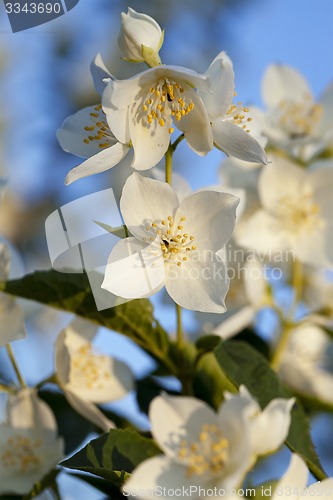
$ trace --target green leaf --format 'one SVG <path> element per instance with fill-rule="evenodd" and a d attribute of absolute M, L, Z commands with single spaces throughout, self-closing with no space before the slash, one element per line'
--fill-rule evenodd
<path fill-rule="evenodd" d="M 237 341 L 228 341 L 219 345 L 215 352 L 216 357 L 222 369 L 234 384 L 239 385 L 244 384 L 258 401 L 262 409 L 274 398 L 288 398 L 292 395 L 284 388 L 277 375 L 271 368 L 267 360 L 257 351 L 245 342 Z M 288 437 L 286 443 L 292 451 L 301 455 L 306 462 L 310 470 L 317 479 L 321 480 L 327 477 L 323 470 L 313 445 L 310 435 L 310 428 L 308 419 L 304 411 L 299 402 L 296 402 L 292 411 L 292 419 Z"/>
<path fill-rule="evenodd" d="M 115 227 L 111 226 L 108 225 L 98 221 L 94 221 L 94 222 L 108 232 L 118 237 L 123 239 L 129 236 L 127 227 L 124 225 L 119 226 Z"/>
<path fill-rule="evenodd" d="M 218 335 L 209 334 L 199 338 L 195 343 L 197 349 L 200 351 L 208 352 L 214 350 L 217 346 L 221 340 L 221 337 L 217 336 Z"/>
<path fill-rule="evenodd" d="M 122 430 L 117 429 L 113 429 L 92 441 L 80 451 L 60 464 L 65 467 L 91 473 L 104 479 L 112 483 L 114 486 L 119 488 L 129 476 L 135 467 L 145 460 L 161 453 L 161 451 L 152 439 L 145 438 L 135 431 L 126 429 Z"/>
<path fill-rule="evenodd" d="M 13 295 L 32 300 L 63 310 L 74 313 L 82 317 L 125 335 L 134 341 L 161 363 L 168 367 L 169 371 L 177 371 L 168 358 L 169 342 L 167 334 L 153 316 L 153 305 L 146 299 L 135 300 L 98 312 L 91 290 L 87 274 L 61 273 L 54 270 L 47 271 L 37 271 L 20 279 L 0 283 L 0 290 Z"/>

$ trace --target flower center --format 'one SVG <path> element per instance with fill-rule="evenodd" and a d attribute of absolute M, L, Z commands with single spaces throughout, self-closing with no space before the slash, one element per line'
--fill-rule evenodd
<path fill-rule="evenodd" d="M 71 382 L 77 385 L 83 385 L 89 389 L 100 389 L 104 387 L 104 382 L 112 377 L 107 369 L 108 358 L 105 356 L 101 356 L 97 355 L 92 352 L 91 344 L 87 342 L 87 343 L 80 347 L 77 352 L 72 355 L 70 377 Z"/>
<path fill-rule="evenodd" d="M 244 129 L 247 133 L 250 133 L 250 129 L 248 128 L 249 124 L 252 120 L 251 116 L 250 118 L 245 115 L 249 112 L 249 108 L 243 107 L 242 102 L 238 102 L 237 105 L 233 104 L 230 106 L 226 114 L 226 119 L 239 126 Z"/>
<path fill-rule="evenodd" d="M 312 196 L 309 194 L 295 199 L 290 199 L 287 195 L 280 198 L 276 213 L 278 218 L 286 229 L 296 234 L 305 229 L 308 230 L 312 230 L 320 222 L 319 215 L 320 209 L 318 205 L 313 201 Z"/>
<path fill-rule="evenodd" d="M 201 476 L 207 472 L 211 473 L 213 475 L 219 475 L 225 468 L 225 464 L 228 459 L 229 454 L 228 450 L 229 446 L 228 440 L 224 436 L 215 424 L 204 424 L 202 427 L 196 442 L 190 443 L 185 440 L 181 441 L 180 445 L 180 449 L 177 457 L 187 465 L 187 474 L 189 478 L 194 474 Z"/>
<path fill-rule="evenodd" d="M 148 237 L 144 238 L 144 242 L 151 241 L 155 241 L 157 235 L 159 238 L 159 243 L 161 248 L 164 261 L 169 262 L 173 262 L 177 264 L 177 266 L 181 266 L 183 261 L 184 262 L 188 260 L 188 256 L 191 252 L 196 250 L 196 246 L 192 244 L 194 240 L 194 237 L 183 231 L 184 227 L 182 223 L 186 220 L 186 216 L 181 216 L 179 225 L 175 223 L 173 216 L 169 215 L 166 219 L 155 221 L 145 227 Z"/>
<path fill-rule="evenodd" d="M 155 86 L 151 87 L 142 108 L 146 116 L 147 124 L 148 126 L 155 121 L 161 126 L 163 127 L 169 118 L 170 114 L 175 120 L 180 121 L 182 117 L 190 113 L 194 107 L 194 103 L 187 96 L 184 88 L 180 84 L 166 78 L 158 81 Z M 170 135 L 174 130 L 171 126 L 169 130 Z"/>
<path fill-rule="evenodd" d="M 42 441 L 39 439 L 32 440 L 31 438 L 24 436 L 18 434 L 18 435 L 8 438 L 3 452 L 0 457 L 3 467 L 14 470 L 15 472 L 20 473 L 32 472 L 38 469 L 41 463 L 41 461 L 36 452 L 42 446 Z"/>
<path fill-rule="evenodd" d="M 310 96 L 306 96 L 304 100 L 297 102 L 290 100 L 281 100 L 278 106 L 278 124 L 284 128 L 291 138 L 301 138 L 308 135 L 311 135 L 318 124 L 322 116 L 323 110 L 322 106 L 319 104 L 314 104 Z"/>
<path fill-rule="evenodd" d="M 83 140 L 84 144 L 88 144 L 95 141 L 98 142 L 98 147 L 102 149 L 110 147 L 114 141 L 114 137 L 111 132 L 109 127 L 105 119 L 105 115 L 102 109 L 102 105 L 100 104 L 95 107 L 93 112 L 90 113 L 90 123 L 84 127 L 84 131 L 88 133 Z"/>

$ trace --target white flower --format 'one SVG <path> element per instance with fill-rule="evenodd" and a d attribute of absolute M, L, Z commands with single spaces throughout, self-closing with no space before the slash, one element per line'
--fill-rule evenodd
<path fill-rule="evenodd" d="M 133 387 L 132 375 L 128 367 L 123 363 L 109 356 L 96 354 L 93 352 L 91 343 L 97 331 L 97 327 L 81 319 L 75 319 L 70 325 L 61 332 L 56 341 L 55 348 L 55 360 L 57 380 L 68 401 L 77 412 L 106 432 L 115 425 L 104 416 L 102 412 L 96 407 L 95 403 L 104 403 L 119 399 L 128 393 Z"/>
<path fill-rule="evenodd" d="M 291 460 L 287 471 L 286 472 L 274 488 L 274 491 L 271 497 L 272 500 L 278 500 L 281 498 L 292 498 L 296 500 L 299 498 L 309 497 L 315 500 L 319 500 L 323 498 L 323 496 L 329 500 L 333 500 L 333 478 L 329 478 L 319 482 L 307 486 L 309 472 L 305 463 L 297 454 L 292 454 Z"/>
<path fill-rule="evenodd" d="M 290 338 L 286 348 L 282 356 L 279 372 L 285 383 L 298 393 L 306 397 L 313 397 L 318 400 L 325 403 L 333 404 L 333 376 L 329 371 L 325 369 L 325 359 L 330 343 L 328 334 L 317 325 L 309 321 L 305 321 L 290 332 Z"/>
<path fill-rule="evenodd" d="M 164 454 L 145 461 L 135 469 L 130 479 L 125 483 L 123 490 L 126 495 L 131 491 L 146 491 L 139 498 L 154 498 L 153 493 L 159 487 L 169 489 L 196 487 L 224 489 L 225 491 L 238 487 L 252 463 L 252 459 L 248 432 L 249 426 L 242 412 L 235 412 L 229 402 L 223 403 L 216 414 L 205 402 L 189 397 L 172 397 L 163 395 L 154 399 L 151 405 L 149 413 L 152 434 Z M 197 499 L 199 495 L 193 493 L 192 497 Z M 161 498 L 169 498 L 166 494 Z"/>
<path fill-rule="evenodd" d="M 133 236 L 119 241 L 110 254 L 102 287 L 115 295 L 129 299 L 152 295 L 164 286 L 173 300 L 182 307 L 205 312 L 225 312 L 224 300 L 228 289 L 228 279 L 225 266 L 217 253 L 223 247 L 230 237 L 235 224 L 235 212 L 239 199 L 229 194 L 210 191 L 200 191 L 184 199 L 180 205 L 176 194 L 168 184 L 145 178 L 134 172 L 128 179 L 124 187 L 120 207 L 124 221 Z"/>
<path fill-rule="evenodd" d="M 213 134 L 208 113 L 198 90 L 205 92 L 210 92 L 210 77 L 185 68 L 173 66 L 160 66 L 149 69 L 127 80 L 118 80 L 114 79 L 109 81 L 103 94 L 103 109 L 107 117 L 107 121 L 112 132 L 119 142 L 126 144 L 132 143 L 134 150 L 134 159 L 132 167 L 139 170 L 144 170 L 153 167 L 162 159 L 168 148 L 170 141 L 170 136 L 174 130 L 173 123 L 180 131 L 184 133 L 188 144 L 193 151 L 202 156 L 207 154 L 213 147 Z M 225 77 L 221 67 L 215 79 L 224 81 Z M 217 110 L 222 104 L 217 98 L 215 103 Z"/>
<path fill-rule="evenodd" d="M 63 457 L 63 450 L 64 444 L 62 439 L 57 437 L 57 428 L 55 419 L 49 407 L 37 397 L 35 390 L 23 389 L 15 395 L 9 395 L 6 410 L 6 419 L 0 423 L 0 494 L 17 494 L 22 495 L 28 493 L 36 482 L 42 479 L 48 472 L 54 468 Z"/>
<path fill-rule="evenodd" d="M 270 143 L 280 148 L 285 149 L 295 156 L 307 161 L 324 150 L 333 139 L 333 124 L 331 119 L 333 111 L 333 85 L 329 85 L 317 104 L 314 100 L 311 91 L 303 76 L 294 69 L 288 66 L 275 64 L 268 67 L 263 80 L 263 98 L 268 110 L 264 116 L 264 131 L 268 138 Z"/>
<path fill-rule="evenodd" d="M 68 174 L 65 181 L 66 186 L 77 180 L 95 174 L 103 172 L 119 164 L 125 157 L 130 149 L 129 144 L 119 143 L 111 132 L 107 123 L 101 105 L 97 105 L 84 108 L 67 118 L 57 132 L 57 138 L 63 150 L 81 157 L 88 158 L 87 160 L 72 169 Z M 127 164 L 133 159 L 128 157 Z"/>
<path fill-rule="evenodd" d="M 206 74 L 209 78 L 211 83 L 211 92 L 206 92 L 199 90 L 199 94 L 203 101 L 208 113 L 212 126 L 214 143 L 227 154 L 242 160 L 266 165 L 268 161 L 263 146 L 265 146 L 265 140 L 262 134 L 260 120 L 256 113 L 248 108 L 244 107 L 241 103 L 233 104 L 233 100 L 235 95 L 234 74 L 231 59 L 222 51 L 215 59 L 207 70 Z"/>
<path fill-rule="evenodd" d="M 246 387 L 241 385 L 238 394 L 225 393 L 225 397 L 230 410 L 236 414 L 241 413 L 246 416 L 246 420 L 249 426 L 250 443 L 253 460 L 257 457 L 266 455 L 275 451 L 281 446 L 286 439 L 288 434 L 291 420 L 291 409 L 295 402 L 295 398 L 287 399 L 281 398 L 277 398 L 273 400 L 262 410 L 257 402 L 248 391 Z"/>
<path fill-rule="evenodd" d="M 23 311 L 14 298 L 3 293 L 0 293 L 0 347 L 14 340 L 26 337 L 26 331 L 24 323 Z M 9 278 L 10 260 L 10 254 L 6 245 L 0 242 L 0 281 L 5 281 Z"/>
<path fill-rule="evenodd" d="M 322 167 L 308 171 L 281 157 L 274 157 L 273 163 L 267 166 L 262 170 L 259 180 L 259 195 L 262 207 L 249 217 L 240 235 L 236 235 L 238 244 L 268 254 L 275 252 L 291 251 L 294 257 L 301 262 L 316 266 L 324 266 L 333 262 L 333 199 L 332 195 L 333 183 L 333 169 Z"/>
<path fill-rule="evenodd" d="M 77 180 L 95 174 L 103 172 L 122 162 L 122 168 L 128 169 L 132 159 L 129 154 L 123 162 L 122 161 L 130 150 L 130 145 L 118 142 L 110 130 L 100 103 L 82 109 L 66 118 L 61 127 L 57 132 L 57 138 L 61 147 L 65 151 L 80 157 L 88 159 L 71 170 L 66 177 L 65 184 L 68 185 Z M 106 82 L 110 80 L 111 76 L 100 54 L 97 54 L 91 64 L 91 73 L 96 90 L 101 96 L 105 88 Z"/>
<path fill-rule="evenodd" d="M 121 29 L 117 40 L 119 48 L 123 53 L 126 59 L 132 62 L 145 62 L 150 66 L 158 66 L 161 62 L 158 53 L 163 43 L 164 34 L 156 21 L 149 16 L 141 13 L 137 13 L 134 9 L 129 8 L 127 13 L 121 13 Z"/>

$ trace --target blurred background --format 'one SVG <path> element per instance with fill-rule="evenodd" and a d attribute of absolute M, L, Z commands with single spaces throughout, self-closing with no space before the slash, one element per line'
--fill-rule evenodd
<path fill-rule="evenodd" d="M 26 271 L 50 268 L 44 230 L 45 219 L 56 208 L 81 196 L 112 186 L 119 174 L 116 170 L 81 180 L 68 187 L 64 186 L 65 175 L 81 160 L 62 151 L 56 140 L 56 130 L 67 116 L 82 107 L 97 103 L 98 99 L 90 78 L 89 63 L 99 51 L 111 71 L 117 78 L 125 78 L 146 68 L 121 61 L 116 42 L 120 23 L 120 13 L 130 7 L 154 17 L 165 31 L 165 41 L 161 54 L 164 63 L 184 66 L 203 72 L 219 52 L 224 49 L 233 60 L 238 98 L 245 103 L 261 106 L 261 80 L 266 67 L 273 62 L 288 64 L 299 70 L 309 82 L 315 96 L 319 95 L 333 78 L 333 0 L 131 0 L 80 0 L 79 4 L 67 14 L 45 25 L 16 34 L 11 32 L 4 5 L 0 3 L 0 147 L 0 176 L 8 178 L 8 187 L 0 212 L 0 232 L 18 248 Z M 29 382 L 33 384 L 51 373 L 53 340 L 62 326 L 68 322 L 70 316 L 26 304 L 29 339 L 14 343 L 14 350 Z M 203 159 L 191 152 L 183 142 L 175 154 L 175 170 L 184 174 L 193 188 L 216 183 L 218 167 L 223 159 L 223 153 L 213 152 Z M 125 339 L 113 333 L 101 331 L 98 342 L 102 349 L 126 361 L 134 359 L 132 368 L 138 376 L 148 372 L 152 362 Z M 333 421 L 330 415 L 322 415 L 314 419 L 313 434 L 325 467 L 333 475 L 332 431 Z M 69 500 L 81 497 L 92 500 L 102 498 L 102 494 L 74 480 L 60 481 L 62 497 Z M 162 297 L 155 297 L 157 314 L 166 328 L 173 332 L 175 319 Z M 274 460 L 263 465 L 260 479 L 266 479 L 284 470 L 287 462 Z M 133 414 L 135 407 L 134 397 L 130 397 L 119 407 L 124 413 Z M 0 370 L 6 370 L 6 358 L 0 350 Z M 188 330 L 193 329 L 193 317 L 184 315 Z M 136 421 L 146 427 L 146 419 L 137 417 Z"/>

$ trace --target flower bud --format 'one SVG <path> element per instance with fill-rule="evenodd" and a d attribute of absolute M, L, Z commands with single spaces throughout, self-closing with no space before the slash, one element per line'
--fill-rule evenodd
<path fill-rule="evenodd" d="M 120 32 L 118 38 L 118 46 L 123 53 L 126 59 L 132 62 L 145 62 L 152 67 L 161 64 L 158 53 L 163 43 L 164 33 L 156 21 L 149 16 L 141 13 L 137 13 L 134 9 L 128 8 L 128 13 L 122 13 L 122 23 Z"/>

